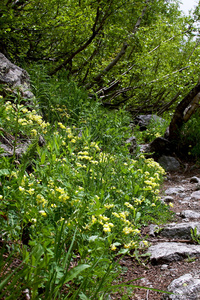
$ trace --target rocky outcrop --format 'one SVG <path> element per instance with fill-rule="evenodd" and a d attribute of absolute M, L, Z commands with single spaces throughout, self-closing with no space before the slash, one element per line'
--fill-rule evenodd
<path fill-rule="evenodd" d="M 13 98 L 20 96 L 20 104 L 21 102 L 24 104 L 31 110 L 33 106 L 32 107 L 34 96 L 31 90 L 30 83 L 30 79 L 27 71 L 17 66 L 11 62 L 0 52 L 0 96 L 5 97 L 9 95 L 9 101 L 13 101 Z M 32 139 L 26 137 L 14 136 L 1 127 L 0 130 L 0 152 L 1 152 L 0 156 L 15 156 L 18 158 L 22 157 L 23 154 L 25 154 L 32 143 Z M 42 147 L 45 143 L 44 138 L 40 135 L 38 143 Z M 34 108 L 37 108 L 37 105 L 34 105 Z"/>
<path fill-rule="evenodd" d="M 30 83 L 30 79 L 28 73 L 23 69 L 10 62 L 1 52 L 0 55 L 0 83 L 1 89 L 0 93 L 4 95 L 8 94 L 12 94 L 16 95 L 20 93 L 22 98 L 28 99 L 32 99 L 34 96 L 32 92 L 31 93 Z"/>

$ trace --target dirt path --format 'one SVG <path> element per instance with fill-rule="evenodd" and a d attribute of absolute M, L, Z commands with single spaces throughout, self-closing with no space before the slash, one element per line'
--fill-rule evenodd
<path fill-rule="evenodd" d="M 124 269 L 122 280 L 124 282 L 142 277 L 143 278 L 133 282 L 133 284 L 166 291 L 170 283 L 175 279 L 187 273 L 192 273 L 194 276 L 200 273 L 200 258 L 195 258 L 195 259 L 188 257 L 180 261 L 176 261 L 168 263 L 163 263 L 155 265 L 152 265 L 150 261 L 145 263 L 145 265 L 139 264 L 129 257 L 125 257 L 121 262 L 121 264 Z M 191 210 L 194 212 L 200 212 L 200 197 L 195 199 L 190 199 L 193 192 L 200 188 L 197 183 L 190 182 L 193 176 L 200 178 L 200 169 L 195 169 L 182 173 L 174 173 L 168 174 L 166 180 L 165 180 L 161 189 L 161 195 L 162 197 L 166 196 L 165 191 L 171 188 L 181 187 L 185 190 L 181 193 L 171 195 L 173 198 L 174 207 L 172 209 L 176 214 L 174 222 L 177 223 L 194 221 L 193 218 L 184 218 L 180 216 L 180 213 L 186 210 Z M 136 289 L 134 294 L 128 295 L 128 290 L 126 299 L 139 300 L 161 300 L 163 296 L 162 293 L 149 290 L 140 289 Z M 153 245 L 168 239 L 157 236 L 152 237 L 150 236 L 148 240 Z M 122 297 L 116 295 L 116 297 L 111 299 L 122 299 Z M 200 222 L 200 218 L 195 220 L 194 222 Z M 144 228 L 147 233 L 149 228 Z"/>

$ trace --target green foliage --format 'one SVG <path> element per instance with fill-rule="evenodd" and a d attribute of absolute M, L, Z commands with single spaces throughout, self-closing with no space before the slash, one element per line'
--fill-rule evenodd
<path fill-rule="evenodd" d="M 192 158 L 194 158 L 198 160 L 200 153 L 200 135 L 199 130 L 200 122 L 199 111 L 197 111 L 189 120 L 188 122 L 184 124 L 182 129 L 181 130 L 181 138 L 180 145 L 182 144 L 185 146 L 184 147 L 183 151 L 187 152 L 185 154 Z"/>
<path fill-rule="evenodd" d="M 153 140 L 158 137 L 164 136 L 166 130 L 169 124 L 170 123 L 166 120 L 154 119 L 152 118 L 145 131 L 140 131 L 138 126 L 137 125 L 134 129 L 134 132 L 137 138 L 137 140 L 141 143 L 154 141 Z"/>
<path fill-rule="evenodd" d="M 106 103 L 119 105 L 124 102 L 134 110 L 146 112 L 162 110 L 165 106 L 178 92 L 179 96 L 178 101 L 186 93 L 198 78 L 199 54 L 198 50 L 199 42 L 193 39 L 194 32 L 198 30 L 195 22 L 197 18 L 188 18 L 182 15 L 176 1 L 163 1 L 115 0 L 109 1 L 89 0 L 73 1 L 65 0 L 25 1 L 3 0 L 0 9 L 0 51 L 4 52 L 12 61 L 16 61 L 22 65 L 33 61 L 45 63 L 50 75 L 64 70 L 66 78 L 70 77 L 80 85 L 87 87 L 91 93 L 97 92 Z M 42 94 L 41 86 L 40 95 L 46 109 L 48 109 L 48 95 Z M 73 84 L 69 83 L 67 88 L 62 87 L 63 91 L 68 89 L 73 91 Z M 57 83 L 58 90 L 65 83 Z M 69 94 L 65 99 L 71 101 Z"/>
<path fill-rule="evenodd" d="M 1 126 L 4 130 L 2 134 L 10 134 L 17 142 L 20 137 L 29 139 L 33 146 L 28 150 L 29 155 L 25 154 L 20 160 L 20 164 L 14 164 L 13 158 L 5 157 L 0 160 L 1 177 L 0 196 L 0 220 L 5 248 L 1 248 L 2 256 L 9 256 L 6 264 L 1 260 L 1 273 L 9 266 L 2 279 L 0 294 L 7 299 L 12 299 L 14 293 L 20 297 L 27 288 L 33 299 L 104 299 L 118 287 L 112 287 L 113 280 L 117 279 L 120 269 L 115 257 L 120 255 L 137 253 L 142 243 L 144 249 L 149 245 L 140 235 L 140 228 L 150 220 L 158 223 L 164 221 L 161 212 L 169 217 L 168 208 L 159 201 L 159 185 L 162 181 L 163 169 L 151 159 L 145 159 L 143 155 L 138 154 L 134 159 L 128 154 L 128 146 L 125 141 L 130 133 L 128 125 L 129 118 L 124 110 L 108 112 L 96 102 L 83 101 L 86 94 L 72 82 L 63 84 L 62 77 L 60 83 L 47 77 L 41 72 L 33 83 L 44 115 L 44 120 L 37 110 L 28 110 L 21 101 L 8 102 L 1 98 Z M 43 147 L 39 147 L 37 142 L 41 133 L 45 139 L 46 143 Z M 48 110 L 42 95 L 48 95 Z M 70 89 L 71 95 L 66 96 Z M 55 108 L 60 112 L 55 114 Z M 12 292 L 14 286 L 18 287 Z"/>
<path fill-rule="evenodd" d="M 193 228 L 195 229 L 191 229 L 191 236 L 192 240 L 198 244 L 200 244 L 200 234 L 198 234 L 197 227 Z"/>
<path fill-rule="evenodd" d="M 87 93 L 82 89 L 77 87 L 76 83 L 66 79 L 66 73 L 60 74 L 57 79 L 49 77 L 46 73 L 46 68 L 42 65 L 36 65 L 27 68 L 31 76 L 32 80 L 32 84 L 33 90 L 39 104 L 41 110 L 46 121 L 50 122 L 52 125 L 56 121 L 68 122 L 69 125 L 77 121 L 80 117 L 80 115 L 90 104 Z"/>

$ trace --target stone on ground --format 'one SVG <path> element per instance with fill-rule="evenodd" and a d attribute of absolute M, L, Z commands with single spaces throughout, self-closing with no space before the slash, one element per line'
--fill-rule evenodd
<path fill-rule="evenodd" d="M 180 215 L 182 218 L 187 218 L 191 219 L 189 218 L 196 219 L 200 218 L 200 212 L 198 212 L 191 210 L 185 210 L 181 212 Z"/>
<path fill-rule="evenodd" d="M 180 193 L 182 193 L 186 190 L 181 186 L 177 186 L 179 187 L 169 188 L 165 191 L 165 194 L 170 195 L 175 194 L 176 195 Z"/>
<path fill-rule="evenodd" d="M 192 258 L 195 257 L 199 257 L 200 255 L 200 245 L 192 245 L 184 243 L 168 242 L 164 242 L 157 244 L 149 247 L 148 252 L 151 256 L 150 255 L 151 263 L 154 264 L 162 264 L 168 262 L 178 261 L 188 257 Z"/>
<path fill-rule="evenodd" d="M 194 278 L 191 274 L 186 274 L 172 281 L 170 285 L 168 287 L 168 291 L 174 293 L 172 294 L 165 294 L 163 297 L 163 299 L 168 300 L 199 300 L 200 298 L 200 280 L 198 275 L 198 278 Z"/>
<path fill-rule="evenodd" d="M 197 234 L 199 234 L 200 232 L 200 223 L 198 222 L 189 222 L 185 223 L 172 223 L 165 226 L 160 230 L 159 235 L 171 239 L 175 238 L 176 239 L 191 239 L 191 230 L 197 229 Z"/>
<path fill-rule="evenodd" d="M 162 155 L 159 159 L 158 162 L 167 172 L 172 171 L 178 171 L 180 167 L 180 164 L 174 157 Z"/>
<path fill-rule="evenodd" d="M 197 200 L 200 200 L 200 191 L 196 191 L 191 194 L 191 198 L 193 198 Z"/>

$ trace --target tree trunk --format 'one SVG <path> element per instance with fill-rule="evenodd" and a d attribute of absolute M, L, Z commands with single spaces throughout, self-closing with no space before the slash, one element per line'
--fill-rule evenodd
<path fill-rule="evenodd" d="M 200 82 L 197 83 L 197 84 L 185 97 L 177 106 L 169 126 L 169 135 L 168 139 L 173 143 L 177 143 L 177 141 L 179 141 L 181 129 L 184 123 L 187 122 L 192 115 L 195 111 L 198 105 L 200 98 Z"/>

